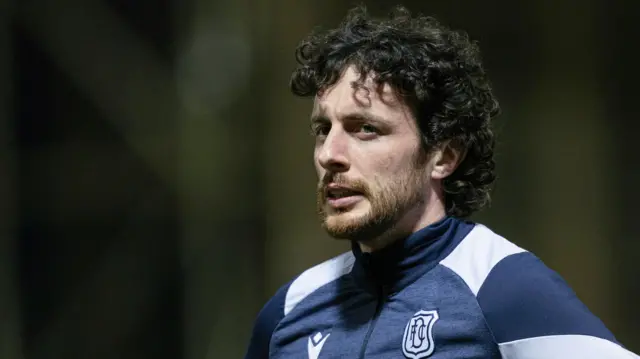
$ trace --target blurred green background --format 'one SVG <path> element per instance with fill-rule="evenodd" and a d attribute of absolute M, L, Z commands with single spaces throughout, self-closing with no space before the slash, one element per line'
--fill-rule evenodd
<path fill-rule="evenodd" d="M 335 0 L 164 0 L 1 0 L 0 17 L 0 359 L 109 358 L 242 358 L 256 313 L 277 288 L 304 269 L 348 249 L 347 244 L 329 239 L 318 227 L 314 204 L 315 176 L 312 165 L 312 142 L 307 133 L 310 102 L 290 96 L 287 84 L 294 65 L 293 50 L 300 39 L 315 26 L 334 27 L 354 3 Z M 479 43 L 504 114 L 499 118 L 498 183 L 491 208 L 475 217 L 515 243 L 534 252 L 569 281 L 579 296 L 633 352 L 640 352 L 640 280 L 637 205 L 640 200 L 640 172 L 637 43 L 640 2 L 627 0 L 485 1 L 433 0 L 402 2 L 413 11 L 434 15 L 450 26 L 467 30 Z M 374 14 L 385 14 L 396 2 L 364 1 Z"/>

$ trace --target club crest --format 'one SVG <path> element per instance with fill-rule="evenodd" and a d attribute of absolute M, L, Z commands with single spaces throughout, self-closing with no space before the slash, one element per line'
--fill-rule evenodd
<path fill-rule="evenodd" d="M 402 347 L 405 357 L 412 359 L 420 359 L 430 356 L 434 351 L 434 342 L 432 332 L 433 327 L 435 323 L 439 318 L 437 310 L 426 311 L 422 310 L 416 313 L 406 325 L 403 337 L 403 345 Z"/>

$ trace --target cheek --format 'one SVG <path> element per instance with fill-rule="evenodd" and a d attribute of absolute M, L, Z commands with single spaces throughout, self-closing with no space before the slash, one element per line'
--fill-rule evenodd
<path fill-rule="evenodd" d="M 402 170 L 403 166 L 403 162 L 401 158 L 396 158 L 396 156 L 390 155 L 382 155 L 374 158 L 373 164 L 377 172 L 383 174 L 381 173 L 393 175 L 395 173 Z"/>
<path fill-rule="evenodd" d="M 313 158 L 314 167 L 318 176 L 319 177 L 321 178 L 324 174 L 324 168 L 320 165 L 317 154 L 315 152 Z"/>
<path fill-rule="evenodd" d="M 381 179 L 385 182 L 396 182 L 406 180 L 406 177 L 416 175 L 416 171 L 420 171 L 416 166 L 416 162 L 412 153 L 402 153 L 404 154 L 399 154 L 387 156 L 381 156 L 375 160 L 375 172 L 380 175 Z"/>
<path fill-rule="evenodd" d="M 393 138 L 384 139 L 384 142 L 378 143 L 373 143 L 371 148 L 368 148 L 358 154 L 362 164 L 366 164 L 367 170 L 386 176 L 392 176 L 397 173 L 405 171 L 413 165 L 413 161 L 415 150 L 408 140 L 403 137 L 398 136 Z"/>

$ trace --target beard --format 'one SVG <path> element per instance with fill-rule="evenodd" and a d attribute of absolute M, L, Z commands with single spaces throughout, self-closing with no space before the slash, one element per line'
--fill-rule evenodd
<path fill-rule="evenodd" d="M 322 227 L 331 237 L 338 239 L 347 239 L 362 242 L 372 241 L 391 231 L 402 217 L 412 209 L 424 202 L 425 173 L 418 168 L 412 168 L 385 179 L 375 178 L 368 182 L 355 179 L 351 180 L 342 174 L 327 174 L 319 184 L 317 192 L 317 208 Z M 358 192 L 369 202 L 369 209 L 363 214 L 350 213 L 354 208 L 342 210 L 336 209 L 329 209 L 327 203 L 327 193 L 324 186 L 331 182 L 345 186 Z"/>

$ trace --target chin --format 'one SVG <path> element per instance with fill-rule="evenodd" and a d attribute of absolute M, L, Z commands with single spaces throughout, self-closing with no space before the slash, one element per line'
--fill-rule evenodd
<path fill-rule="evenodd" d="M 353 210 L 345 212 L 335 212 L 327 215 L 324 221 L 323 226 L 324 228 L 332 237 L 340 239 L 350 239 L 348 235 L 358 232 L 359 227 L 362 227 L 367 218 L 367 212 L 363 211 L 359 211 L 356 213 Z"/>
<path fill-rule="evenodd" d="M 340 208 L 336 209 L 328 205 L 326 207 L 326 212 L 328 216 L 341 216 L 353 218 L 362 217 L 366 216 L 370 210 L 370 204 L 366 201 L 360 201 L 349 207 L 345 208 Z"/>
<path fill-rule="evenodd" d="M 348 212 L 343 212 L 341 213 L 336 213 L 330 214 L 326 217 L 325 222 L 326 225 L 332 227 L 339 227 L 350 226 L 357 223 L 360 223 L 365 216 L 362 214 L 356 214 Z"/>
<path fill-rule="evenodd" d="M 369 211 L 367 209 L 354 207 L 349 209 L 343 210 L 339 210 L 331 209 L 327 212 L 326 219 L 327 224 L 330 223 L 336 223 L 336 225 L 342 226 L 351 223 L 360 223 L 363 219 L 367 217 Z"/>

